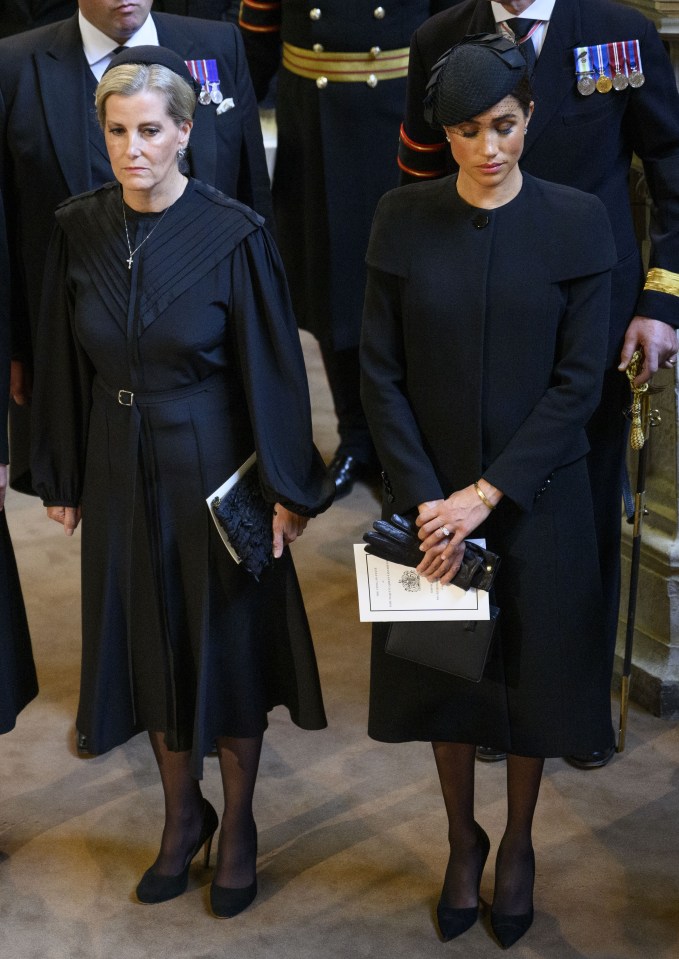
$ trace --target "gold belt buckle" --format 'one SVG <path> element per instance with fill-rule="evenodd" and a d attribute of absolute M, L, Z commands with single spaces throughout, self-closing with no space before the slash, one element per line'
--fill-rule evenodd
<path fill-rule="evenodd" d="M 118 391 L 118 403 L 124 406 L 131 407 L 133 404 L 134 393 L 128 390 L 122 389 Z"/>

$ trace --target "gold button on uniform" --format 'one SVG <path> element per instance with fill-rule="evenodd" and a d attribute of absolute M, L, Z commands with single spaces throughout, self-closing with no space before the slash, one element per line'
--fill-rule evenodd
<path fill-rule="evenodd" d="M 374 9 L 373 15 L 375 19 L 382 19 L 385 17 L 386 13 L 385 9 L 381 5 Z"/>
<path fill-rule="evenodd" d="M 317 88 L 321 89 L 325 89 L 328 84 L 328 78 L 325 76 L 321 76 L 316 79 Z"/>
<path fill-rule="evenodd" d="M 372 88 L 376 87 L 378 83 L 378 78 L 374 74 L 370 74 L 366 81 L 367 85 Z"/>
<path fill-rule="evenodd" d="M 370 54 L 372 58 L 376 59 L 381 53 L 381 48 L 378 46 L 373 46 L 370 50 Z"/>
<path fill-rule="evenodd" d="M 312 8 L 309 13 L 309 18 L 314 21 L 319 21 L 322 15 L 322 12 L 320 8 Z"/>
<path fill-rule="evenodd" d="M 315 43 L 312 48 L 314 52 L 319 53 L 325 52 L 324 51 L 324 47 L 323 45 L 319 43 Z"/>

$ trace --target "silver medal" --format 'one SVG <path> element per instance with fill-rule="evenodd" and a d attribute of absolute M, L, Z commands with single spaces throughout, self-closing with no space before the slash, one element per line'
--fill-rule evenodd
<path fill-rule="evenodd" d="M 589 96 L 596 90 L 596 83 L 591 75 L 582 75 L 577 82 L 577 90 L 584 96 Z"/>

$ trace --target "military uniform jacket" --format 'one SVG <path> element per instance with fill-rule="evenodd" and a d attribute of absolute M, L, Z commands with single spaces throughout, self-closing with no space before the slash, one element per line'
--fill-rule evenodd
<path fill-rule="evenodd" d="M 528 130 L 521 166 L 524 171 L 595 194 L 603 201 L 611 220 L 619 263 L 614 273 L 609 340 L 609 363 L 615 363 L 626 327 L 635 312 L 679 327 L 679 100 L 673 68 L 654 25 L 636 11 L 609 0 L 557 0 L 532 80 L 535 108 Z M 406 180 L 439 176 L 453 167 L 443 132 L 433 130 L 423 121 L 422 104 L 430 70 L 437 58 L 466 35 L 496 30 L 488 0 L 467 0 L 462 4 L 431 19 L 414 34 L 411 47 L 407 101 L 400 157 Z M 577 92 L 573 48 L 630 39 L 639 39 L 645 83 L 641 88 L 584 96 Z M 651 226 L 650 276 L 642 293 L 643 278 L 633 225 L 628 189 L 628 176 L 633 152 L 642 160 L 654 207 Z"/>
<path fill-rule="evenodd" d="M 454 0 L 328 0 L 284 0 L 280 3 L 264 4 L 245 0 L 241 8 L 240 22 L 256 93 L 260 100 L 281 63 L 282 42 L 303 50 L 360 54 L 369 61 L 373 50 L 374 80 L 370 65 L 364 68 L 365 78 L 352 82 L 322 81 L 329 71 L 322 67 L 317 78 L 298 76 L 284 66 L 280 73 L 277 97 L 278 148 L 273 190 L 278 240 L 285 263 L 299 324 L 336 349 L 358 345 L 365 276 L 364 259 L 372 217 L 378 198 L 398 182 L 393 157 L 405 94 L 406 75 L 390 77 L 379 72 L 389 52 L 400 51 L 405 55 L 413 32 L 428 16 L 450 6 Z"/>

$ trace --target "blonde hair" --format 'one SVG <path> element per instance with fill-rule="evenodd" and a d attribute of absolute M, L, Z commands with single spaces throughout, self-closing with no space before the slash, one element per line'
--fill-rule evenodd
<path fill-rule="evenodd" d="M 187 81 L 165 66 L 158 64 L 123 64 L 106 72 L 97 86 L 95 97 L 95 105 L 100 126 L 104 129 L 106 116 L 106 100 L 112 95 L 131 96 L 141 92 L 152 91 L 160 93 L 164 97 L 168 114 L 179 128 L 183 122 L 192 121 L 196 105 L 195 93 Z"/>

